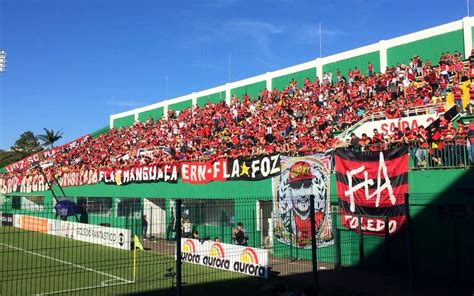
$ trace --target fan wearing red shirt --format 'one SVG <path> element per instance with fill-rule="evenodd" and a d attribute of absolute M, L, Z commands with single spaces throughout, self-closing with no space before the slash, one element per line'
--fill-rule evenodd
<path fill-rule="evenodd" d="M 351 68 L 350 70 L 349 68 L 348 73 L 349 84 L 353 84 L 352 83 L 354 80 L 354 73 Z"/>
<path fill-rule="evenodd" d="M 392 105 L 385 113 L 387 119 L 394 119 L 399 117 L 400 115 L 400 111 L 396 107 Z"/>
<path fill-rule="evenodd" d="M 446 98 L 446 91 L 448 83 L 444 76 L 440 76 L 438 82 L 439 86 L 438 90 L 440 95 L 442 98 L 444 102 Z"/>
<path fill-rule="evenodd" d="M 373 151 L 379 150 L 383 149 L 384 143 L 384 139 L 383 134 L 379 133 L 377 129 L 373 129 L 372 144 L 374 144 L 370 146 L 373 147 Z"/>
<path fill-rule="evenodd" d="M 372 142 L 371 138 L 368 137 L 366 133 L 363 133 L 359 141 L 359 145 L 363 147 L 362 148 L 364 151 L 368 145 L 369 146 Z"/>
<path fill-rule="evenodd" d="M 447 127 L 442 131 L 441 136 L 441 141 L 438 145 L 439 152 L 442 154 L 443 164 L 449 166 L 456 165 L 456 161 L 458 157 L 455 155 L 456 153 L 453 140 L 457 133 L 457 130 L 453 126 L 452 122 L 449 122 Z"/>
<path fill-rule="evenodd" d="M 454 99 L 454 103 L 460 107 L 462 111 L 462 102 L 463 90 L 458 86 L 460 85 L 455 84 L 452 89 L 452 91 Z"/>
<path fill-rule="evenodd" d="M 466 153 L 464 152 L 466 151 L 470 148 L 467 144 L 468 127 L 467 123 L 464 123 L 460 121 L 458 121 L 458 129 L 457 133 L 455 137 L 455 150 L 454 152 L 458 158 L 457 159 L 457 165 L 462 165 L 464 162 Z"/>
<path fill-rule="evenodd" d="M 373 75 L 374 74 L 373 67 L 372 63 L 369 61 L 368 64 L 367 68 L 368 72 L 368 75 L 369 77 Z"/>
<path fill-rule="evenodd" d="M 428 149 L 427 136 L 427 132 L 422 124 L 418 127 L 418 131 L 413 132 L 415 140 L 414 150 L 415 158 L 416 156 L 415 166 L 426 167 L 427 165 Z"/>
<path fill-rule="evenodd" d="M 470 163 L 470 164 L 474 164 L 474 120 L 470 120 L 468 127 L 467 134 L 469 147 L 468 152 L 468 156 Z"/>
<path fill-rule="evenodd" d="M 395 126 L 394 132 L 391 137 L 391 143 L 397 144 L 402 142 L 403 140 L 404 135 L 397 126 L 396 128 Z"/>

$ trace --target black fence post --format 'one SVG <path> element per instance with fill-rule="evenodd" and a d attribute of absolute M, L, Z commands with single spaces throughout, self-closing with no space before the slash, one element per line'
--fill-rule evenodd
<path fill-rule="evenodd" d="M 255 210 L 256 212 L 255 208 L 253 211 L 252 209 L 252 213 L 253 229 L 253 242 L 252 246 L 255 247 L 257 246 L 256 235 L 257 230 L 256 223 L 257 225 L 256 220 L 256 215 Z"/>
<path fill-rule="evenodd" d="M 411 221 L 409 209 L 409 194 L 405 192 L 404 199 L 404 203 L 406 222 L 405 221 L 406 229 L 406 233 L 407 253 L 408 265 L 409 287 L 409 295 L 414 295 L 414 268 L 413 255 L 412 234 Z"/>
<path fill-rule="evenodd" d="M 391 256 L 390 252 L 391 252 L 390 244 L 391 242 L 389 230 L 389 221 L 388 216 L 385 216 L 384 219 L 384 224 L 385 228 L 384 229 L 385 243 L 385 247 L 386 265 L 390 271 L 391 268 Z"/>
<path fill-rule="evenodd" d="M 293 217 L 293 211 L 290 211 L 290 229 L 289 233 L 290 247 L 290 255 L 291 261 L 295 261 L 295 260 L 293 256 L 293 233 L 292 229 Z"/>
<path fill-rule="evenodd" d="M 312 260 L 312 264 L 313 276 L 314 284 L 316 295 L 319 295 L 318 287 L 317 262 L 317 242 L 316 237 L 315 212 L 314 195 L 310 195 L 310 211 L 311 233 L 311 240 L 312 246 L 311 250 Z"/>
<path fill-rule="evenodd" d="M 341 266 L 341 262 L 340 239 L 340 233 L 338 228 L 337 227 L 337 215 L 333 213 L 332 224 L 332 228 L 334 240 L 335 254 L 335 267 L 336 269 L 340 267 Z"/>
<path fill-rule="evenodd" d="M 362 266 L 364 262 L 365 258 L 364 249 L 364 237 L 362 228 L 361 223 L 362 225 L 362 219 L 360 215 L 357 216 L 358 220 L 358 224 L 359 242 L 359 253 L 360 265 Z"/>
<path fill-rule="evenodd" d="M 175 226 L 176 232 L 176 255 L 177 253 L 176 260 L 176 294 L 177 296 L 181 296 L 182 294 L 182 274 L 181 269 L 182 265 L 181 248 L 181 218 L 182 204 L 182 200 L 177 198 L 175 207 L 176 211 L 176 228 Z"/>

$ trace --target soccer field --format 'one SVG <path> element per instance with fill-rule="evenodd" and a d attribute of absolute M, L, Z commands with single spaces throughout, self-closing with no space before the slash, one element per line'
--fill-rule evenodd
<path fill-rule="evenodd" d="M 174 256 L 165 255 L 150 251 L 137 251 L 137 270 L 135 282 L 133 279 L 133 252 L 77 241 L 71 239 L 9 227 L 0 227 L 0 295 L 51 295 L 55 294 L 98 295 L 124 294 L 155 290 L 163 290 L 163 294 L 168 294 L 173 284 L 173 279 L 165 276 L 169 269 L 175 270 L 175 263 Z M 243 278 L 243 275 L 190 264 L 183 264 L 183 280 L 186 286 L 208 282 Z"/>

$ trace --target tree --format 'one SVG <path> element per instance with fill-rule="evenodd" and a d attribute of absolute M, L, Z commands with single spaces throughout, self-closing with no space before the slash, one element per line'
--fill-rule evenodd
<path fill-rule="evenodd" d="M 43 149 L 36 136 L 30 131 L 26 131 L 20 135 L 20 137 L 11 148 L 11 150 L 18 153 L 24 157 L 28 156 L 32 154 L 40 151 Z"/>
<path fill-rule="evenodd" d="M 22 153 L 17 152 L 13 151 L 5 151 L 0 149 L 0 168 L 2 168 L 12 163 L 16 162 L 20 160 L 24 157 Z"/>
<path fill-rule="evenodd" d="M 63 132 L 60 130 L 56 132 L 53 129 L 49 130 L 46 128 L 44 128 L 45 134 L 39 135 L 38 134 L 38 138 L 42 141 L 44 146 L 48 146 L 49 144 L 50 148 L 53 148 L 54 147 L 54 143 L 58 141 L 58 140 L 62 138 Z"/>

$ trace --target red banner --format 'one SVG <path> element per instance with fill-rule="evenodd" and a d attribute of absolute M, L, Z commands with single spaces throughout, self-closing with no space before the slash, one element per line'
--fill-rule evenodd
<path fill-rule="evenodd" d="M 32 164 L 38 163 L 45 158 L 51 157 L 56 154 L 56 153 L 65 149 L 69 149 L 73 148 L 82 143 L 91 136 L 87 135 L 67 143 L 61 146 L 55 147 L 51 149 L 39 152 L 33 155 L 31 155 L 21 160 L 6 166 L 5 169 L 10 172 L 17 170 L 29 169 Z"/>
<path fill-rule="evenodd" d="M 390 150 L 375 152 L 370 151 L 362 152 L 357 152 L 340 149 L 336 151 L 335 161 L 337 188 L 341 214 L 342 224 L 348 228 L 357 231 L 360 227 L 366 234 L 383 235 L 387 226 L 390 233 L 396 233 L 405 222 L 404 209 L 404 196 L 408 191 L 408 158 L 407 147 L 398 147 Z"/>

